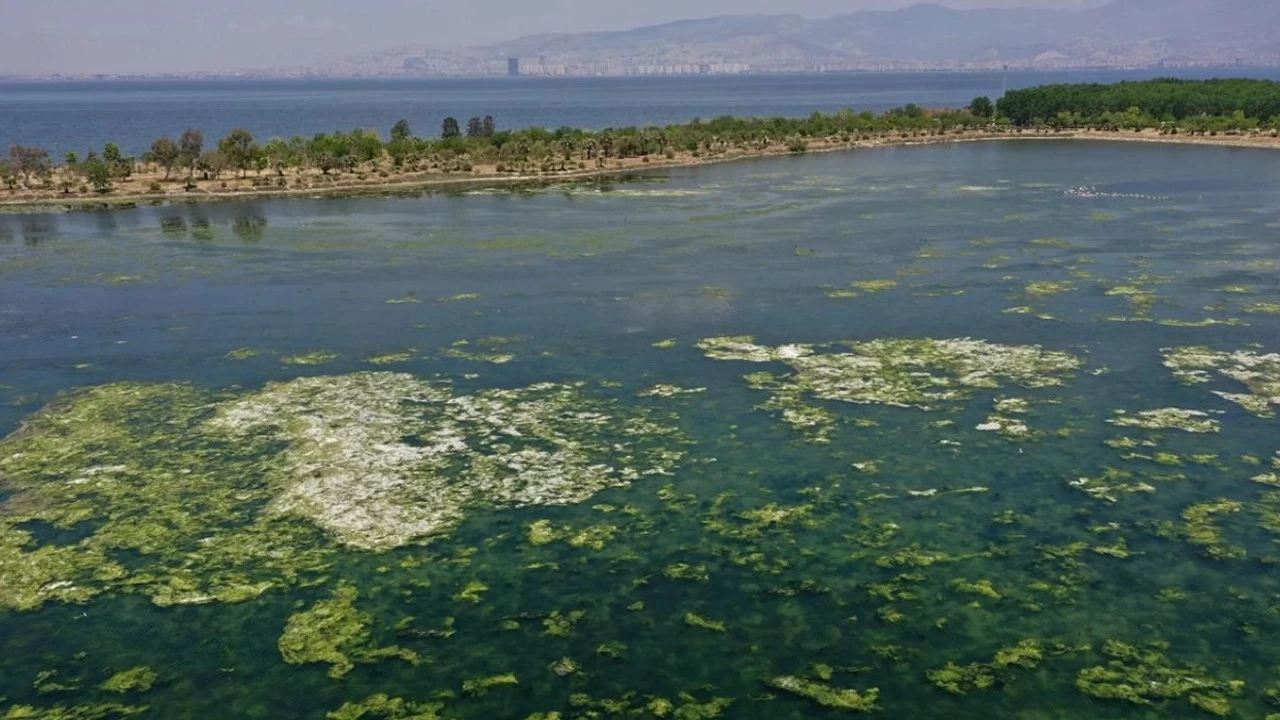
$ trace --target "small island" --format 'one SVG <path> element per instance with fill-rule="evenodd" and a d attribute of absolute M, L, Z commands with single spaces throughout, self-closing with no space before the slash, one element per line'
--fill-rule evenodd
<path fill-rule="evenodd" d="M 536 184 L 759 157 L 897 145 L 1016 139 L 1087 139 L 1280 147 L 1280 83 L 1266 80 L 1232 79 L 1198 81 L 1160 79 L 1112 84 L 1060 84 L 1011 91 L 995 102 L 983 96 L 961 109 L 930 109 L 911 104 L 879 114 L 849 110 L 800 118 L 719 118 L 663 127 L 633 127 L 590 130 L 576 128 L 500 130 L 495 118 L 445 119 L 437 137 L 419 137 L 405 119 L 395 124 L 385 141 L 376 130 L 360 129 L 261 142 L 247 129 L 236 129 L 212 143 L 196 128 L 154 140 L 149 150 L 134 158 L 113 143 L 82 155 L 71 151 L 58 163 L 40 146 L 14 145 L 0 165 L 0 208 L 15 211 L 31 207 L 85 209 L 258 196 L 348 195 L 457 188 L 466 186 Z"/>

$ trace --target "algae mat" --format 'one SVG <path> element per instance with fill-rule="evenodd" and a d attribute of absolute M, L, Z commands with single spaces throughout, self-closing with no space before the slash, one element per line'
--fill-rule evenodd
<path fill-rule="evenodd" d="M 1266 154 L 1207 148 L 1105 147 L 1020 143 L 781 159 L 684 171 L 635 189 L 576 185 L 530 193 L 159 207 L 110 214 L 0 217 L 0 718 L 808 718 L 813 717 L 1122 718 L 1280 715 L 1280 551 L 1280 343 L 1277 181 Z"/>

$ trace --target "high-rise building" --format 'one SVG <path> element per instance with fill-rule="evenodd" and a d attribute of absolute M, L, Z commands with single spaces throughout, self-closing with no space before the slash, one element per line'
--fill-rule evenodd
<path fill-rule="evenodd" d="M 520 76 L 521 74 L 520 62 L 519 58 L 508 58 L 508 75 L 512 77 Z"/>

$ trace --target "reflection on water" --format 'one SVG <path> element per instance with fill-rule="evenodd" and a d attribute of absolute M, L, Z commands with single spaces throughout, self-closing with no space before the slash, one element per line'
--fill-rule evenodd
<path fill-rule="evenodd" d="M 1271 639 L 1280 629 L 1276 418 L 1280 272 L 1273 245 L 1280 171 L 1263 151 L 1031 142 L 916 148 L 769 160 L 678 171 L 663 181 L 514 193 L 177 205 L 99 214 L 0 216 L 0 429 L 9 434 L 62 392 L 88 387 L 6 442 L 0 532 L 0 604 L 0 631 L 0 709 L 81 705 L 149 705 L 149 717 L 317 718 L 382 692 L 417 706 L 347 717 L 457 717 L 838 717 L 870 702 L 885 717 L 1028 718 L 1265 717 L 1280 661 Z M 389 519 L 331 512 L 394 508 L 417 487 L 352 499 L 437 449 L 472 443 L 432 471 L 485 483 L 578 443 L 608 457 L 570 455 L 562 467 L 629 466 L 632 444 L 673 450 L 671 475 L 645 474 L 572 504 L 545 504 L 503 484 L 498 505 L 445 491 L 416 508 L 467 503 L 448 533 L 378 552 L 342 546 L 321 531 Z M 294 663 L 299 629 L 329 611 L 359 630 L 336 646 L 351 662 Z M 210 432 L 207 417 L 266 397 L 265 429 L 234 438 Z M 395 372 L 448 385 L 449 404 L 428 392 L 407 405 L 378 400 Z M 280 503 L 342 470 L 347 493 L 280 519 Z M 101 683 L 141 665 L 157 673 L 151 689 L 112 694 Z M 563 383 L 582 398 L 572 424 L 564 407 L 539 405 L 541 383 Z M 329 405 L 283 381 L 318 376 L 315 388 L 366 388 Z M 592 411 L 633 423 L 588 431 Z M 126 479 L 148 478 L 167 493 L 140 505 L 149 490 Z M 149 537 L 183 538 L 189 547 L 147 546 Z M 341 378 L 366 370 L 384 373 L 367 385 Z M 209 588 L 240 591 L 192 605 Z"/>

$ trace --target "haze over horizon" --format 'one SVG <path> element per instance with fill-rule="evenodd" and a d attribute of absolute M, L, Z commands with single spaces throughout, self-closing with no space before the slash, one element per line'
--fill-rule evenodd
<path fill-rule="evenodd" d="M 864 10 L 895 9 L 917 4 L 916 0 L 795 0 L 785 6 L 767 0 L 653 0 L 643 4 L 602 3 L 597 0 L 550 0 L 537 4 L 500 0 L 483 3 L 455 3 L 439 7 L 409 0 L 366 0 L 358 5 L 330 0 L 275 0 L 268 4 L 250 0 L 223 0 L 215 5 L 195 0 L 121 0 L 108 4 L 87 0 L 61 0 L 55 3 L 25 3 L 8 7 L 0 31 L 0 75 L 200 73 L 310 65 L 350 55 L 378 51 L 405 44 L 451 47 L 501 42 L 536 33 L 616 30 L 726 14 L 789 13 L 818 18 Z M 947 0 L 940 4 L 959 9 L 1027 7 L 1076 10 L 1105 4 L 1105 0 Z"/>

